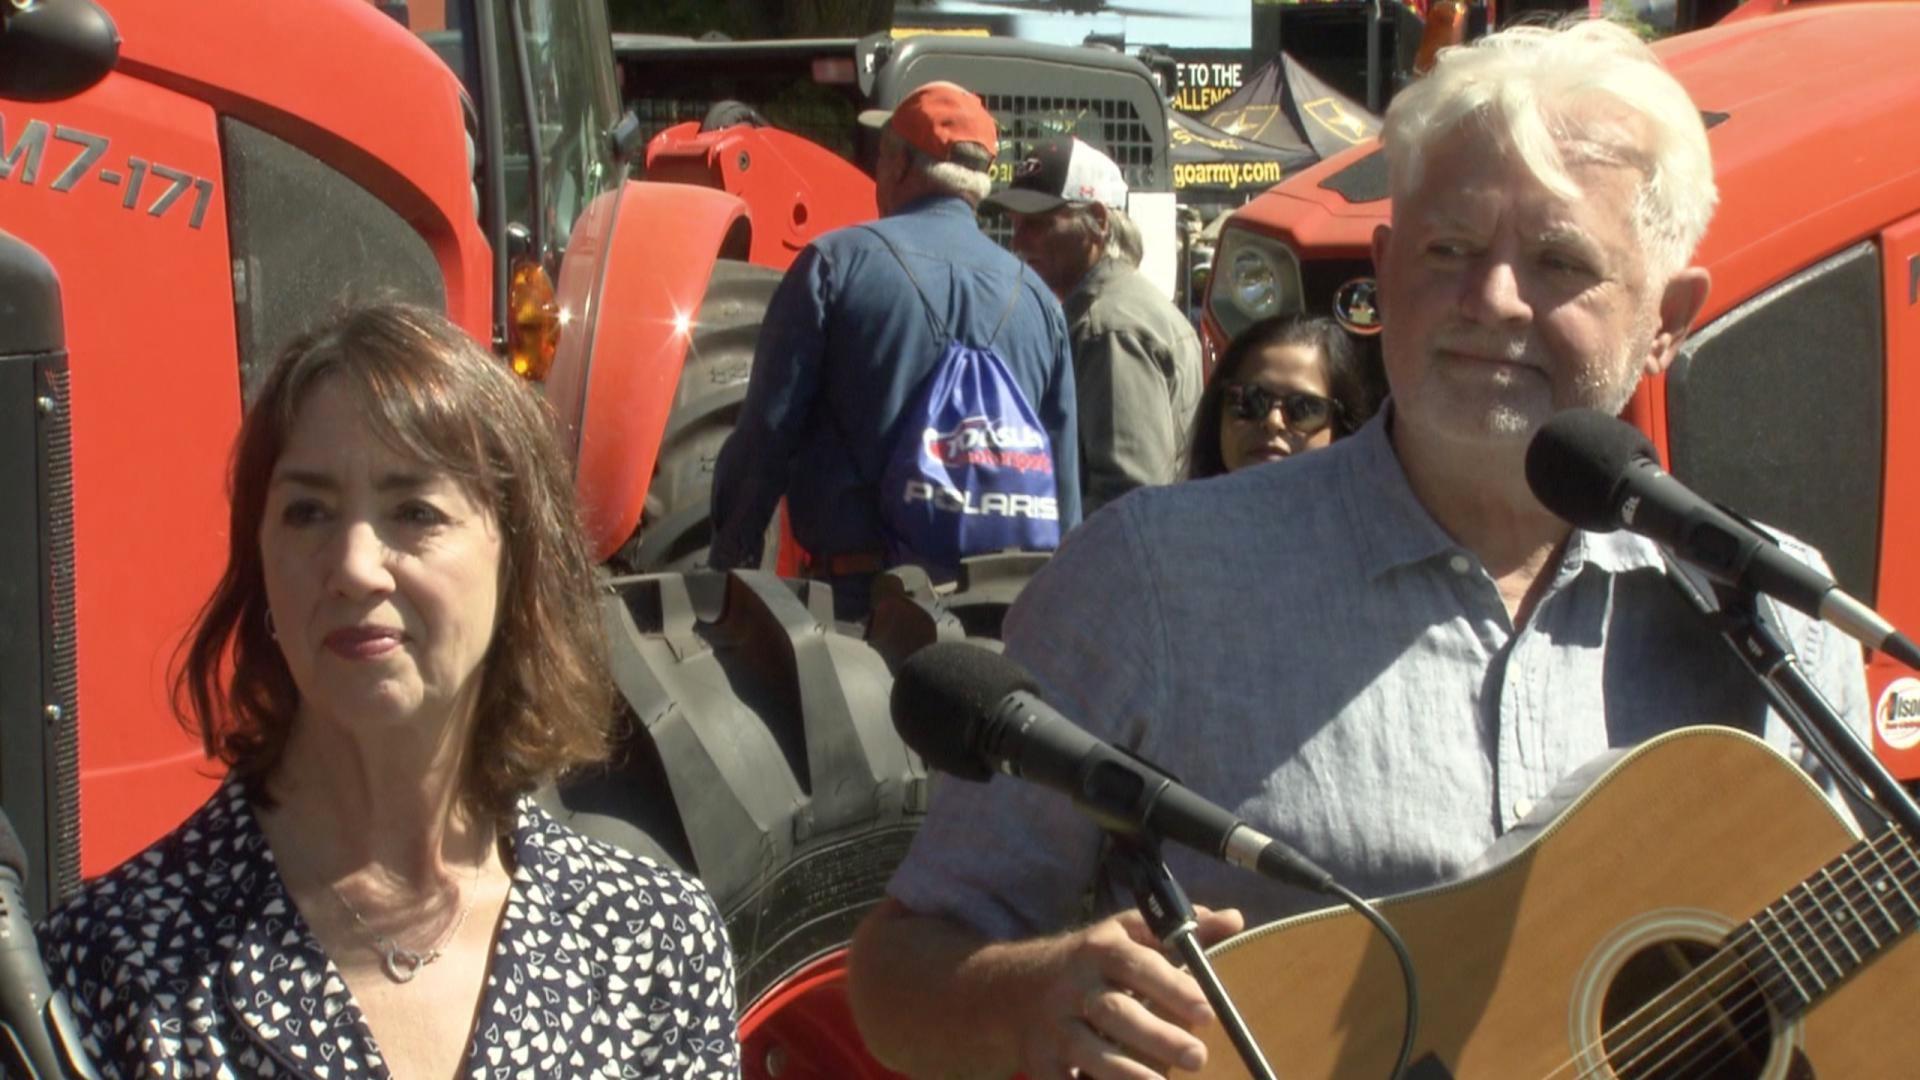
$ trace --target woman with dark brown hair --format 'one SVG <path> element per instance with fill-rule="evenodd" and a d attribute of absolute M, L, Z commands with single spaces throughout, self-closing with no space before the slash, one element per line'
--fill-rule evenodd
<path fill-rule="evenodd" d="M 1244 329 L 1227 347 L 1202 392 L 1193 423 L 1188 461 L 1188 477 L 1201 479 L 1321 447 L 1358 429 L 1380 406 L 1382 378 L 1367 371 L 1349 335 L 1333 319 L 1294 315 L 1270 317 Z"/>
<path fill-rule="evenodd" d="M 280 357 L 243 422 L 232 464 L 229 564 L 195 629 L 177 685 L 185 716 L 229 774 L 213 798 L 167 838 L 94 883 L 47 921 L 42 947 L 103 1072 L 130 1075 L 256 1074 L 425 1076 L 538 1075 L 733 1076 L 737 1070 L 730 953 L 715 905 L 695 880 L 564 830 L 527 797 L 561 771 L 604 755 L 612 706 L 592 581 L 563 458 L 539 396 L 437 313 L 383 304 L 353 311 L 293 343 Z"/>

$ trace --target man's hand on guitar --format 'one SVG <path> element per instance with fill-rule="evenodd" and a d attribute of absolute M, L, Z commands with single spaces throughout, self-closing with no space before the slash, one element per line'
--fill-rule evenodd
<path fill-rule="evenodd" d="M 1023 1069 L 1034 1080 L 1077 1074 L 1102 1080 L 1157 1080 L 1173 1067 L 1196 1070 L 1205 1063 L 1205 1046 L 1188 1030 L 1214 1015 L 1196 979 L 1170 961 L 1138 913 L 1129 910 L 1056 940 L 1058 951 L 1051 960 L 1055 970 L 1022 1039 Z M 1207 946 L 1241 931 L 1245 921 L 1238 910 L 1212 911 L 1198 907 L 1197 937 Z"/>

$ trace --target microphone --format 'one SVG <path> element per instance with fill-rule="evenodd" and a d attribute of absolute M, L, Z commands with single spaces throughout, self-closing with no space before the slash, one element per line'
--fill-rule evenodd
<path fill-rule="evenodd" d="M 1258 832 L 1236 816 L 1173 780 L 1160 769 L 1089 734 L 1039 698 L 1037 684 L 1018 663 L 976 645 L 950 640 L 931 644 L 910 655 L 897 674 L 889 702 L 898 735 L 933 767 L 966 780 L 987 781 L 998 770 L 1066 794 L 1104 828 L 1126 834 L 1144 833 L 1171 841 L 1294 886 L 1325 893 L 1336 887 L 1331 875 L 1282 842 Z"/>
<path fill-rule="evenodd" d="M 1578 528 L 1594 532 L 1610 532 L 1623 527 L 1663 545 L 1719 583 L 1745 592 L 1766 594 L 1813 617 L 1824 620 L 1870 648 L 1883 651 L 1910 666 L 1920 668 L 1920 649 L 1868 606 L 1839 589 L 1830 578 L 1787 554 L 1765 534 L 1697 494 L 1659 467 L 1653 446 L 1637 429 L 1615 417 L 1591 409 L 1572 409 L 1555 414 L 1537 431 L 1526 452 L 1526 476 L 1533 495 L 1549 510 Z"/>
<path fill-rule="evenodd" d="M 36 946 L 23 895 L 27 874 L 25 853 L 4 812 L 0 810 L 0 1075 L 13 1069 L 25 1077 L 46 1080 L 68 1077 L 99 1080 L 93 1068 L 77 1050 L 78 1042 L 65 1000 L 54 996 Z"/>

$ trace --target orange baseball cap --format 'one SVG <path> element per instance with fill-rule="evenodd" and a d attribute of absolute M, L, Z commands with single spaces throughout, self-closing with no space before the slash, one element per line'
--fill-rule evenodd
<path fill-rule="evenodd" d="M 961 143 L 976 143 L 986 151 L 988 162 L 965 160 L 958 162 L 984 170 L 999 148 L 997 124 L 977 95 L 952 82 L 937 81 L 925 84 L 912 91 L 891 110 L 866 110 L 858 118 L 867 126 L 889 130 L 935 161 L 952 161 L 954 148 Z"/>

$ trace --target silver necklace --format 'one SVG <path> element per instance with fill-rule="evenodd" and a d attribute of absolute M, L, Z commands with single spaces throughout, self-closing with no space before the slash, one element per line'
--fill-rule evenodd
<path fill-rule="evenodd" d="M 484 853 L 473 867 L 472 879 L 457 918 L 433 945 L 421 952 L 405 947 L 392 938 L 373 929 L 359 912 L 334 885 L 330 887 L 336 899 L 354 920 L 360 929 L 372 938 L 373 949 L 381 955 L 383 971 L 391 981 L 403 984 L 411 981 L 421 969 L 440 958 L 441 952 L 463 926 L 471 911 L 477 895 L 477 881 L 485 858 Z"/>

